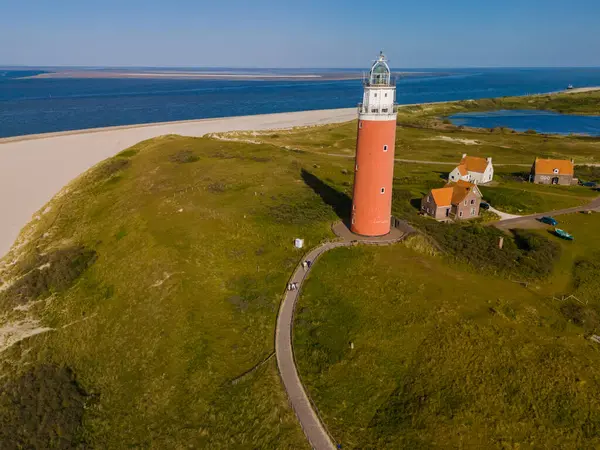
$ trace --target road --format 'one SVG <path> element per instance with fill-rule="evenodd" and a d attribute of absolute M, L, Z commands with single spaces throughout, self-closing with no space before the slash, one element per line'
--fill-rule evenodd
<path fill-rule="evenodd" d="M 556 216 L 589 210 L 600 211 L 600 197 L 598 197 L 586 205 L 558 210 L 549 211 L 541 213 L 523 216 L 519 216 L 514 218 L 502 219 L 492 224 L 498 228 L 505 229 L 518 228 L 522 225 L 526 225 L 527 222 L 546 216 Z"/>

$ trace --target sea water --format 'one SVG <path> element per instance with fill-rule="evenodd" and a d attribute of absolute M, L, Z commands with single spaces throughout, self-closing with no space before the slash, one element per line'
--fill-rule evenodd
<path fill-rule="evenodd" d="M 463 113 L 454 115 L 449 118 L 454 125 L 463 125 L 471 127 L 485 128 L 506 127 L 519 131 L 535 130 L 540 133 L 563 134 L 581 134 L 593 136 L 600 136 L 600 116 L 590 116 L 563 114 L 550 111 L 522 110 L 500 110 L 498 111 Z"/>
<path fill-rule="evenodd" d="M 39 72 L 0 70 L 0 137 L 121 125 L 296 111 L 352 107 L 362 100 L 362 86 L 360 80 L 289 81 L 277 80 L 186 80 L 144 79 L 76 79 L 22 78 Z M 428 75 L 399 78 L 397 85 L 397 102 L 403 104 L 521 95 L 556 91 L 564 89 L 570 84 L 579 87 L 600 85 L 600 69 L 419 69 L 414 72 L 427 72 Z"/>

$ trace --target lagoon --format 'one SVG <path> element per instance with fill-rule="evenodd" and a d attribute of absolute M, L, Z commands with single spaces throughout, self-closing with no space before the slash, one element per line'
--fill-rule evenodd
<path fill-rule="evenodd" d="M 520 131 L 534 130 L 539 133 L 558 134 L 567 135 L 573 133 L 594 136 L 600 136 L 600 116 L 590 116 L 563 114 L 550 111 L 522 110 L 501 110 L 495 111 L 466 113 L 456 114 L 449 117 L 453 125 L 483 128 L 505 127 Z"/>

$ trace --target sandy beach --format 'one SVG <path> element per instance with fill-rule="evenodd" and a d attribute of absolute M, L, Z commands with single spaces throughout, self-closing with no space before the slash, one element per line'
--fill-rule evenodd
<path fill-rule="evenodd" d="M 0 259 L 6 254 L 22 229 L 42 207 L 68 183 L 82 173 L 101 161 L 141 141 L 167 134 L 176 134 L 188 136 L 202 136 L 208 133 L 231 131 L 277 129 L 349 121 L 356 118 L 357 113 L 355 108 L 309 111 L 165 123 L 84 130 L 0 139 Z"/>

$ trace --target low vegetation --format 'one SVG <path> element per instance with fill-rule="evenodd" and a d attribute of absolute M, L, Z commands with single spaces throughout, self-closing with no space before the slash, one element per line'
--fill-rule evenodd
<path fill-rule="evenodd" d="M 442 259 L 400 247 L 340 249 L 327 253 L 315 268 L 304 290 L 295 328 L 295 348 L 301 374 L 329 429 L 344 448 L 458 448 L 555 447 L 568 448 L 595 447 L 599 445 L 600 413 L 600 375 L 595 368 L 600 362 L 598 354 L 581 335 L 579 326 L 564 316 L 559 304 L 516 283 L 449 265 Z M 536 238 L 528 234 L 523 237 L 529 246 L 539 246 Z"/>
<path fill-rule="evenodd" d="M 458 262 L 467 262 L 473 269 L 508 277 L 515 276 L 521 279 L 529 279 L 544 278 L 551 274 L 555 263 L 560 254 L 560 247 L 548 238 L 531 231 L 521 230 L 513 230 L 513 237 L 506 236 L 505 233 L 495 228 L 478 224 L 441 224 L 431 221 L 423 227 L 427 233 L 435 239 L 452 259 Z M 503 247 L 499 248 L 499 240 L 503 238 Z"/>
<path fill-rule="evenodd" d="M 20 273 L 16 273 L 17 280 L 0 294 L 0 302 L 25 303 L 53 293 L 59 293 L 68 289 L 77 278 L 89 267 L 93 264 L 97 256 L 95 251 L 81 246 L 75 246 L 52 251 L 43 255 L 30 255 L 20 266 Z"/>
<path fill-rule="evenodd" d="M 1 292 L 4 309 L 17 321 L 24 320 L 29 311 L 11 309 L 16 305 L 31 306 L 52 331 L 34 336 L 4 351 L 0 368 L 5 380 L 19 380 L 27 367 L 39 371 L 42 364 L 72 368 L 82 389 L 99 397 L 83 411 L 82 428 L 86 446 L 98 448 L 132 447 L 275 448 L 305 448 L 307 444 L 281 387 L 274 359 L 232 385 L 233 381 L 273 353 L 273 333 L 281 293 L 289 274 L 304 252 L 293 248 L 293 239 L 301 236 L 309 247 L 333 236 L 330 227 L 337 217 L 328 186 L 352 179 L 341 171 L 350 168 L 348 162 L 277 150 L 267 146 L 170 136 L 144 142 L 93 169 L 70 187 L 70 193 L 54 199 L 48 212 L 32 225 L 29 243 L 8 257 L 20 255 L 19 264 L 8 266 L 0 277 L 6 284 Z M 60 422 L 63 411 L 59 404 L 39 404 L 41 414 L 49 425 Z M 34 432 L 27 428 L 31 442 L 46 442 L 46 449 L 54 442 L 46 431 Z M 71 432 L 63 437 L 74 445 L 79 442 Z M 197 157 L 197 161 L 178 164 L 189 159 L 188 151 Z"/>
<path fill-rule="evenodd" d="M 94 401 L 93 396 L 89 396 L 78 383 L 73 372 L 69 368 L 46 364 L 42 364 L 26 371 L 17 378 L 6 383 L 0 391 L 0 449 L 40 449 L 44 448 L 61 449 L 87 448 L 82 423 L 86 406 Z"/>
<path fill-rule="evenodd" d="M 262 133 L 234 133 L 218 139 L 169 136 L 143 142 L 102 163 L 73 183 L 26 231 L 29 240 L 4 260 L 0 275 L 0 307 L 6 324 L 40 320 L 44 331 L 5 349 L 0 365 L 4 388 L 0 394 L 0 447 L 43 448 L 308 448 L 282 389 L 273 357 L 273 334 L 282 288 L 304 252 L 292 246 L 295 237 L 303 237 L 308 248 L 333 237 L 331 223 L 350 214 L 356 123 Z M 496 168 L 501 185 L 483 188 L 485 197 L 508 211 L 579 205 L 597 195 L 591 189 L 536 186 L 522 182 L 517 174 L 528 169 L 535 156 L 573 156 L 582 161 L 596 161 L 599 140 L 514 133 L 509 130 L 469 130 L 440 122 L 442 112 L 487 106 L 483 102 L 403 108 L 397 135 L 397 158 L 439 162 L 429 164 L 398 162 L 395 168 L 393 214 L 410 222 L 421 231 L 404 245 L 391 248 L 351 248 L 328 253 L 312 274 L 297 317 L 296 340 L 300 369 L 328 425 L 346 448 L 427 447 L 470 445 L 475 447 L 599 445 L 596 360 L 582 336 L 598 333 L 594 254 L 595 216 L 570 216 L 563 225 L 576 234 L 576 242 L 566 243 L 545 232 L 514 231 L 498 249 L 499 232 L 483 223 L 444 225 L 418 215 L 421 196 L 444 183 L 444 178 L 463 153 L 494 157 L 494 161 L 513 164 Z M 537 286 L 528 291 L 507 277 Z M 575 308 L 564 298 L 571 294 L 578 298 Z"/>

